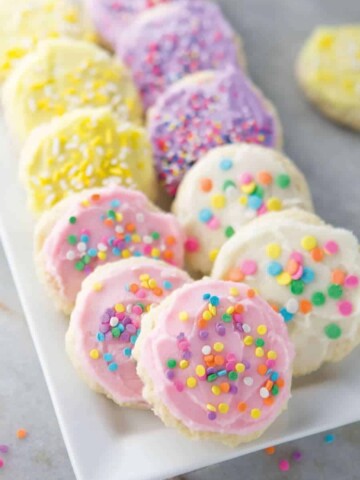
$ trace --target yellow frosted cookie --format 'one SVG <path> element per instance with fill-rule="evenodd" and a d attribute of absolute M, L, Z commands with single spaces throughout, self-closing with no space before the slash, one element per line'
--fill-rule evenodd
<path fill-rule="evenodd" d="M 54 119 L 50 124 L 38 127 L 29 137 L 22 150 L 20 165 L 20 176 L 27 190 L 29 208 L 36 214 L 48 209 L 71 193 L 81 191 L 86 188 L 98 187 L 115 184 L 141 190 L 153 200 L 156 193 L 156 184 L 152 161 L 151 148 L 146 131 L 142 127 L 126 122 L 119 122 L 114 113 L 108 108 L 89 108 L 75 111 Z"/>
<path fill-rule="evenodd" d="M 60 116 L 75 109 L 86 107 L 110 106 L 120 120 L 128 120 L 140 124 L 142 116 L 142 111 L 138 94 L 128 71 L 121 63 L 104 50 L 97 46 L 88 42 L 66 39 L 57 39 L 41 42 L 33 53 L 29 54 L 14 70 L 5 83 L 3 91 L 4 112 L 10 129 L 16 138 L 22 143 L 31 131 L 36 127 L 51 120 L 55 116 Z"/>
<path fill-rule="evenodd" d="M 332 27 L 319 27 L 313 32 L 300 53 L 297 64 L 297 74 L 299 81 L 307 96 L 325 115 L 342 124 L 360 131 L 360 24 Z"/>
<path fill-rule="evenodd" d="M 0 0 L 0 29 L 1 33 L 0 50 L 0 82 L 5 79 L 20 59 L 35 47 L 38 41 L 46 38 L 67 37 L 90 40 L 95 40 L 95 36 L 88 21 L 80 10 L 78 2 L 71 0 Z"/>

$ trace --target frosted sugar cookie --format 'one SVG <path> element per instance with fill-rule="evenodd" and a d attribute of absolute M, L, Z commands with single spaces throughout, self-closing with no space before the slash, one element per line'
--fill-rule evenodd
<path fill-rule="evenodd" d="M 124 35 L 123 34 L 138 16 L 142 12 L 164 4 L 182 1 L 181 0 L 99 0 L 86 0 L 85 2 L 89 15 L 93 21 L 99 35 L 105 44 L 112 48 L 115 47 L 117 38 Z"/>
<path fill-rule="evenodd" d="M 156 194 L 156 184 L 152 161 L 151 147 L 146 131 L 142 128 L 131 123 L 119 122 L 115 114 L 107 108 L 95 109 L 78 110 L 55 119 L 47 125 L 37 128 L 29 137 L 22 150 L 20 162 L 21 178 L 27 190 L 29 208 L 36 214 L 46 210 L 73 192 L 78 192 L 85 188 L 98 187 L 111 184 L 117 184 L 139 189 L 153 199 Z"/>
<path fill-rule="evenodd" d="M 143 193 L 116 186 L 87 190 L 75 195 L 71 195 L 42 216 L 36 228 L 35 237 L 35 257 L 40 277 L 59 308 L 66 313 L 70 313 L 83 280 L 99 265 L 131 257 L 148 257 L 182 267 L 184 254 L 183 249 L 184 238 L 178 222 L 173 215 L 161 211 L 147 200 Z"/>
<path fill-rule="evenodd" d="M 91 43 L 66 39 L 44 41 L 39 44 L 36 50 L 25 58 L 11 74 L 4 86 L 3 96 L 4 112 L 9 127 L 15 138 L 22 142 L 35 127 L 49 122 L 52 118 L 83 107 L 91 107 L 110 106 L 120 120 L 127 120 L 140 123 L 142 114 L 139 98 L 136 89 L 126 68 L 118 61 L 112 58 L 106 51 Z"/>
<path fill-rule="evenodd" d="M 287 405 L 290 394 L 293 348 L 282 318 L 248 286 L 236 283 L 206 279 L 184 286 L 172 294 L 157 307 L 153 308 L 143 319 L 141 331 L 133 354 L 138 362 L 137 371 L 144 384 L 143 396 L 166 425 L 176 428 L 192 438 L 215 439 L 232 446 L 256 439 L 265 431 Z"/>
<path fill-rule="evenodd" d="M 100 267 L 85 280 L 77 299 L 75 308 L 72 314 L 69 329 L 66 336 L 66 350 L 73 364 L 90 388 L 107 396 L 119 405 L 135 407 L 148 407 L 142 396 L 142 383 L 136 373 L 136 367 L 132 354 L 133 349 L 140 332 L 143 315 L 169 295 L 173 291 L 191 280 L 185 272 L 159 261 L 147 259 L 129 259 Z"/>
<path fill-rule="evenodd" d="M 316 28 L 306 43 L 299 56 L 297 64 L 297 73 L 298 79 L 306 95 L 325 115 L 339 123 L 355 129 L 360 130 L 360 24 L 358 25 L 324 26 Z"/>
<path fill-rule="evenodd" d="M 270 103 L 242 72 L 233 68 L 228 68 L 221 72 L 213 71 L 202 72 L 188 76 L 168 88 L 159 98 L 150 111 L 148 126 L 153 147 L 155 163 L 159 177 L 168 193 L 173 197 L 184 174 L 209 150 L 224 144 L 243 142 L 261 144 L 271 147 L 281 147 L 281 128 L 275 111 Z"/>
<path fill-rule="evenodd" d="M 66 37 L 90 40 L 95 39 L 92 29 L 80 8 L 78 2 L 70 0 L 0 0 L 0 7 L 1 11 L 0 20 L 1 41 L 0 46 L 0 81 L 4 80 L 9 74 L 17 63 L 27 54 L 33 50 L 39 41 L 47 38 Z"/>
<path fill-rule="evenodd" d="M 243 281 L 256 290 L 279 312 L 288 326 L 291 340 L 295 343 L 296 355 L 294 365 L 294 375 L 302 375 L 317 370 L 324 362 L 341 360 L 353 350 L 360 342 L 360 261 L 358 241 L 351 232 L 325 224 L 315 215 L 295 209 L 277 213 L 271 213 L 254 221 L 233 236 L 221 249 L 214 266 L 212 277 L 217 278 Z"/>
<path fill-rule="evenodd" d="M 282 154 L 272 149 L 252 144 L 234 144 L 219 147 L 209 151 L 185 176 L 178 190 L 172 209 L 182 225 L 187 236 L 187 263 L 191 271 L 210 273 L 213 263 L 221 246 L 248 222 L 268 212 L 295 207 L 312 210 L 312 203 L 310 193 L 305 178 L 292 162 Z"/>
<path fill-rule="evenodd" d="M 137 17 L 125 35 L 119 37 L 116 51 L 118 55 L 130 69 L 143 101 L 143 106 L 147 108 L 154 104 L 159 95 L 171 84 L 189 74 L 205 70 L 221 70 L 228 65 L 238 66 L 244 64 L 244 55 L 240 47 L 240 43 L 234 31 L 223 15 L 219 6 L 211 2 L 200 0 L 185 0 L 181 2 L 173 2 L 151 10 Z"/>

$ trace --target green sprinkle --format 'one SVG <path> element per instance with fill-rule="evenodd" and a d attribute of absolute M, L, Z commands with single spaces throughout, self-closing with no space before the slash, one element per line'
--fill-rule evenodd
<path fill-rule="evenodd" d="M 168 368 L 172 369 L 176 367 L 177 363 L 175 359 L 169 359 L 167 362 L 167 364 Z"/>
<path fill-rule="evenodd" d="M 154 240 L 158 240 L 160 238 L 160 234 L 157 232 L 152 232 L 152 233 L 151 235 Z"/>
<path fill-rule="evenodd" d="M 256 338 L 255 345 L 258 347 L 263 347 L 265 345 L 265 341 L 263 339 L 259 338 L 257 340 Z"/>
<path fill-rule="evenodd" d="M 217 374 L 211 374 L 207 377 L 207 381 L 210 382 L 212 382 L 216 380 L 218 378 Z"/>
<path fill-rule="evenodd" d="M 253 195 L 255 195 L 261 198 L 265 197 L 264 196 L 264 188 L 259 185 L 258 184 L 252 194 Z"/>
<path fill-rule="evenodd" d="M 84 269 L 85 265 L 82 261 L 77 261 L 75 264 L 75 269 L 79 271 L 82 271 Z"/>
<path fill-rule="evenodd" d="M 229 372 L 228 376 L 229 380 L 234 381 L 236 381 L 238 378 L 238 373 L 234 371 L 230 371 L 232 372 Z"/>
<path fill-rule="evenodd" d="M 288 188 L 291 182 L 289 175 L 285 174 L 281 174 L 276 177 L 276 183 L 280 188 L 284 189 Z"/>
<path fill-rule="evenodd" d="M 112 331 L 112 335 L 115 339 L 116 338 L 120 337 L 121 333 L 120 329 L 117 327 L 113 327 L 111 331 Z"/>
<path fill-rule="evenodd" d="M 325 326 L 324 331 L 327 337 L 334 340 L 339 338 L 341 336 L 342 332 L 341 328 L 336 324 L 332 323 Z"/>
<path fill-rule="evenodd" d="M 69 219 L 69 223 L 71 224 L 75 224 L 77 220 L 75 216 L 71 216 Z"/>
<path fill-rule="evenodd" d="M 274 385 L 271 390 L 271 392 L 274 396 L 278 395 L 279 391 L 279 387 L 276 385 Z"/>
<path fill-rule="evenodd" d="M 229 226 L 227 228 L 226 226 L 225 232 L 225 236 L 228 238 L 232 237 L 234 235 L 235 231 L 233 228 L 234 227 Z"/>
<path fill-rule="evenodd" d="M 224 192 L 227 188 L 234 187 L 236 188 L 236 183 L 234 181 L 230 180 L 226 180 L 224 183 L 222 188 Z"/>
<path fill-rule="evenodd" d="M 68 243 L 72 245 L 75 245 L 77 242 L 77 237 L 74 235 L 69 235 L 68 238 Z"/>
<path fill-rule="evenodd" d="M 304 289 L 304 282 L 301 280 L 292 280 L 291 283 L 291 288 L 290 286 L 291 292 L 295 295 L 300 295 L 303 293 Z"/>
<path fill-rule="evenodd" d="M 339 299 L 342 297 L 343 293 L 343 287 L 340 285 L 335 284 L 331 284 L 328 288 L 328 296 L 334 299 Z"/>
<path fill-rule="evenodd" d="M 86 265 L 90 263 L 91 261 L 91 257 L 89 255 L 85 255 L 82 259 L 82 260 Z"/>
<path fill-rule="evenodd" d="M 226 313 L 225 312 L 222 316 L 222 320 L 226 323 L 230 323 L 232 320 L 232 316 L 230 314 Z"/>
<path fill-rule="evenodd" d="M 314 305 L 317 306 L 321 306 L 325 304 L 326 299 L 325 295 L 321 292 L 315 292 L 312 296 L 311 300 Z"/>
<path fill-rule="evenodd" d="M 114 219 L 116 218 L 116 212 L 113 210 L 109 210 L 107 213 L 108 217 Z"/>

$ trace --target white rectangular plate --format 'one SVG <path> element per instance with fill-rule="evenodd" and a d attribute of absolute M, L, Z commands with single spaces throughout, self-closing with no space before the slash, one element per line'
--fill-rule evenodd
<path fill-rule="evenodd" d="M 356 365 L 360 365 L 360 350 L 356 351 L 345 361 L 337 365 L 328 365 L 316 374 L 296 382 L 289 408 L 259 441 L 233 449 L 208 442 L 191 442 L 175 431 L 167 429 L 150 413 L 117 408 L 114 404 L 89 390 L 80 380 L 73 370 L 64 352 L 64 335 L 67 327 L 65 319 L 56 312 L 36 279 L 32 257 L 32 234 L 34 221 L 25 209 L 25 195 L 17 180 L 17 158 L 2 133 L 0 137 L 1 166 L 0 185 L 1 210 L 0 215 L 1 235 L 11 268 L 75 472 L 78 480 L 134 480 L 166 478 L 249 453 L 266 447 L 360 420 L 360 373 Z M 308 32 L 318 23 L 350 22 L 357 14 L 357 0 L 339 0 L 290 2 L 261 0 L 225 0 L 221 2 L 239 32 L 243 33 L 251 71 L 255 80 L 278 107 L 285 127 L 286 150 L 308 176 L 313 191 L 318 212 L 328 220 L 360 232 L 358 208 L 360 197 L 357 181 L 360 170 L 360 135 L 340 129 L 318 116 L 305 102 L 296 87 L 292 72 L 295 55 Z M 5 132 L 4 124 L 0 121 L 0 133 Z"/>

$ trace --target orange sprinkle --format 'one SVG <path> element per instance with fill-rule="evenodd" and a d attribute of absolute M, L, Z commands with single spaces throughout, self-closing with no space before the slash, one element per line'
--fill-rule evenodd
<path fill-rule="evenodd" d="M 172 260 L 174 256 L 174 253 L 170 250 L 165 250 L 163 254 L 163 258 L 166 260 Z"/>
<path fill-rule="evenodd" d="M 226 382 L 224 382 L 220 384 L 220 388 L 223 393 L 228 393 L 230 390 L 230 384 Z"/>
<path fill-rule="evenodd" d="M 267 371 L 268 370 L 266 365 L 264 364 L 260 364 L 257 368 L 257 372 L 261 375 L 265 375 Z"/>
<path fill-rule="evenodd" d="M 342 285 L 344 283 L 346 274 L 345 273 L 345 272 L 339 269 L 336 269 L 332 271 L 332 282 L 338 285 Z"/>
<path fill-rule="evenodd" d="M 285 383 L 285 382 L 283 378 L 279 378 L 276 382 L 276 385 L 280 388 L 284 387 Z"/>
<path fill-rule="evenodd" d="M 223 356 L 221 355 L 215 355 L 214 360 L 215 365 L 219 366 L 223 365 L 225 361 Z"/>
<path fill-rule="evenodd" d="M 163 292 L 163 291 L 160 287 L 156 287 L 152 290 L 153 292 L 156 296 L 162 296 Z"/>
<path fill-rule="evenodd" d="M 209 354 L 211 355 L 206 355 L 204 356 L 204 360 L 206 363 L 210 363 L 214 362 L 214 355 Z"/>
<path fill-rule="evenodd" d="M 276 451 L 276 448 L 274 446 L 270 446 L 272 447 L 269 447 L 265 449 L 265 453 L 268 455 L 274 455 Z"/>
<path fill-rule="evenodd" d="M 98 194 L 95 194 L 91 195 L 91 200 L 94 202 L 98 202 L 100 199 L 100 195 Z"/>
<path fill-rule="evenodd" d="M 26 438 L 28 434 L 27 430 L 23 429 L 19 429 L 18 431 L 17 429 L 16 435 L 18 439 L 24 439 Z"/>
<path fill-rule="evenodd" d="M 200 180 L 200 189 L 204 192 L 208 192 L 212 189 L 213 183 L 211 179 L 207 178 L 203 178 L 201 179 Z"/>
<path fill-rule="evenodd" d="M 269 304 L 271 307 L 275 312 L 279 312 L 279 306 L 273 303 L 268 302 L 270 303 Z"/>
<path fill-rule="evenodd" d="M 258 173 L 258 182 L 264 185 L 269 185 L 271 184 L 273 180 L 272 176 L 269 172 L 265 171 L 262 171 Z"/>
<path fill-rule="evenodd" d="M 245 412 L 247 408 L 247 404 L 244 402 L 239 402 L 237 406 L 237 409 L 241 412 Z"/>
<path fill-rule="evenodd" d="M 305 299 L 301 299 L 300 302 L 299 306 L 300 310 L 301 313 L 306 314 L 312 311 L 312 305 L 310 301 Z"/>
<path fill-rule="evenodd" d="M 133 284 L 130 285 L 130 290 L 132 293 L 136 293 L 139 289 L 139 286 L 138 285 L 133 283 Z"/>
<path fill-rule="evenodd" d="M 290 259 L 287 263 L 286 270 L 290 275 L 294 275 L 298 270 L 299 266 L 298 262 L 294 259 Z"/>
<path fill-rule="evenodd" d="M 255 290 L 251 289 L 249 289 L 247 293 L 247 295 L 250 299 L 251 298 L 255 297 L 256 293 Z"/>
<path fill-rule="evenodd" d="M 108 227 L 112 227 L 114 224 L 113 220 L 110 218 L 106 218 L 104 222 L 104 224 Z"/>
<path fill-rule="evenodd" d="M 135 224 L 131 223 L 128 223 L 126 226 L 126 230 L 129 232 L 134 232 L 136 227 L 135 228 Z"/>
<path fill-rule="evenodd" d="M 273 405 L 274 401 L 274 397 L 270 396 L 267 398 L 263 399 L 263 403 L 267 406 L 269 406 Z"/>
<path fill-rule="evenodd" d="M 167 236 L 165 239 L 165 244 L 168 246 L 172 246 L 176 244 L 176 238 L 173 236 Z"/>
<path fill-rule="evenodd" d="M 324 252 L 322 248 L 320 247 L 316 247 L 311 251 L 311 255 L 314 261 L 316 262 L 320 262 L 323 260 L 324 256 Z"/>
<path fill-rule="evenodd" d="M 241 304 L 236 304 L 236 306 L 234 308 L 236 313 L 240 314 L 244 312 L 244 306 Z"/>
<path fill-rule="evenodd" d="M 267 382 L 266 380 L 265 387 L 266 389 L 270 391 L 272 388 L 274 384 L 275 383 L 269 380 Z"/>
<path fill-rule="evenodd" d="M 207 326 L 207 321 L 202 318 L 199 319 L 197 324 L 199 329 L 205 329 Z"/>
<path fill-rule="evenodd" d="M 232 281 L 239 282 L 243 281 L 245 279 L 245 275 L 243 273 L 240 269 L 241 268 L 234 268 L 230 270 L 227 275 L 227 279 Z"/>

